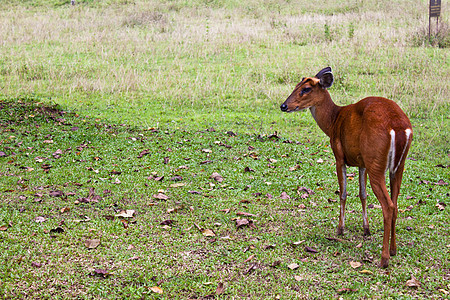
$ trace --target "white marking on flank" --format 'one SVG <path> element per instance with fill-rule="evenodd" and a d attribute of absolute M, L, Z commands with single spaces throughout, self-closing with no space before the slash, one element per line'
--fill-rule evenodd
<path fill-rule="evenodd" d="M 388 160 L 386 169 L 390 169 L 388 170 L 392 173 L 394 173 L 393 168 L 394 170 L 395 158 L 395 132 L 392 128 L 390 132 L 391 138 L 390 147 L 388 155 Z"/>
<path fill-rule="evenodd" d="M 408 129 L 405 130 L 406 136 L 407 141 L 409 141 L 409 137 L 412 131 L 412 130 L 408 128 Z"/>
<path fill-rule="evenodd" d="M 413 131 L 409 128 L 405 130 L 406 138 L 406 140 L 405 145 L 403 149 L 402 154 L 399 161 L 397 165 L 393 171 L 390 172 L 393 174 L 395 174 L 399 166 L 401 161 L 402 161 L 403 157 L 408 146 L 410 140 L 410 136 L 412 132 Z"/>

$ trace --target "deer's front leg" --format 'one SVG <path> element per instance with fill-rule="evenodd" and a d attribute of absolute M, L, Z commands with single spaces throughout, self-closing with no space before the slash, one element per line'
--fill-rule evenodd
<path fill-rule="evenodd" d="M 344 231 L 345 221 L 345 209 L 347 194 L 346 188 L 347 184 L 346 173 L 346 164 L 337 160 L 336 164 L 337 174 L 339 185 L 340 208 L 339 225 L 338 223 L 337 234 L 339 235 L 343 235 Z"/>

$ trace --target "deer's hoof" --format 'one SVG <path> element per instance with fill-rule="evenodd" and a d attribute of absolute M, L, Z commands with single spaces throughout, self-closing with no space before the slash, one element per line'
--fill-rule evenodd
<path fill-rule="evenodd" d="M 364 231 L 363 235 L 366 236 L 370 236 L 371 235 L 369 227 L 364 227 Z"/>
<path fill-rule="evenodd" d="M 344 233 L 344 227 L 338 227 L 337 230 L 337 235 L 343 235 Z"/>
<path fill-rule="evenodd" d="M 394 250 L 390 250 L 390 256 L 396 256 L 397 251 L 395 248 Z"/>
<path fill-rule="evenodd" d="M 383 258 L 382 256 L 380 264 L 381 269 L 382 268 L 387 268 L 389 264 L 389 258 Z"/>

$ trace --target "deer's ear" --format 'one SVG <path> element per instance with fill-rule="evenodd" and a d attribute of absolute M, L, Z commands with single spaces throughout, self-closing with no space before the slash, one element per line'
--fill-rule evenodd
<path fill-rule="evenodd" d="M 320 79 L 319 85 L 320 84 L 323 88 L 327 89 L 331 87 L 333 83 L 334 80 L 333 75 L 332 73 L 325 73 Z"/>
<path fill-rule="evenodd" d="M 326 89 L 332 86 L 334 80 L 331 68 L 329 67 L 323 69 L 318 73 L 317 73 L 315 77 L 320 80 L 319 82 L 320 86 Z"/>

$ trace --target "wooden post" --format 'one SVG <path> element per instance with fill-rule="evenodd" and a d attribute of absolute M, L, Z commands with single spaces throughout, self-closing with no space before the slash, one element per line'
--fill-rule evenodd
<path fill-rule="evenodd" d="M 430 0 L 429 7 L 429 31 L 428 33 L 429 37 L 429 41 L 431 44 L 431 19 L 432 17 L 436 17 L 437 19 L 437 27 L 436 32 L 438 32 L 439 21 L 441 6 L 441 0 Z"/>

